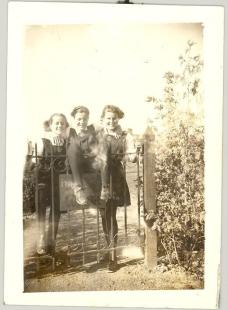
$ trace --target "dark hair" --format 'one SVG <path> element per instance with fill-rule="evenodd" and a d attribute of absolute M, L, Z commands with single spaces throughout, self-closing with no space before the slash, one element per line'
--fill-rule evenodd
<path fill-rule="evenodd" d="M 116 114 L 117 114 L 118 118 L 121 119 L 124 117 L 124 113 L 119 107 L 112 105 L 106 105 L 103 110 L 101 116 L 102 119 L 104 117 L 106 112 L 112 112 Z"/>
<path fill-rule="evenodd" d="M 83 106 L 78 106 L 76 107 L 75 107 L 71 113 L 71 116 L 74 117 L 76 117 L 74 116 L 78 113 L 86 113 L 89 117 L 89 111 L 87 107 Z"/>
<path fill-rule="evenodd" d="M 50 120 L 47 120 L 43 122 L 44 130 L 46 131 L 50 131 L 50 125 L 52 124 L 53 120 L 54 117 L 57 116 L 61 117 L 65 120 L 66 126 L 67 127 L 69 127 L 69 124 L 65 115 L 61 113 L 55 113 L 51 115 L 49 119 Z"/>

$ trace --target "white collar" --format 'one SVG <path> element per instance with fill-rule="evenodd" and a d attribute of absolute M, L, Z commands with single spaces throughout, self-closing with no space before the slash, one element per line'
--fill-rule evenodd
<path fill-rule="evenodd" d="M 67 134 L 67 129 L 65 132 L 60 135 L 59 136 L 54 134 L 53 132 L 49 131 L 45 132 L 44 137 L 45 138 L 51 141 L 51 142 L 54 146 L 56 144 L 56 141 L 58 141 L 57 143 L 59 143 L 60 140 L 61 141 L 60 145 L 61 143 L 63 146 L 64 142 L 65 138 L 66 140 Z"/>
<path fill-rule="evenodd" d="M 121 137 L 122 133 L 122 128 L 118 125 L 115 131 L 109 132 L 107 128 L 104 127 L 103 129 L 105 134 L 108 135 L 114 136 L 115 138 L 119 139 Z"/>

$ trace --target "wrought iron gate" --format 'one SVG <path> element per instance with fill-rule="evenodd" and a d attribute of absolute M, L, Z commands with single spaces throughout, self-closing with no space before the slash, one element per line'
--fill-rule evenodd
<path fill-rule="evenodd" d="M 107 247 L 101 223 L 102 221 L 103 204 L 100 204 L 99 197 L 100 193 L 95 193 L 97 199 L 91 199 L 87 205 L 82 207 L 78 205 L 72 192 L 70 169 L 66 159 L 66 155 L 61 155 L 39 156 L 37 150 L 37 144 L 32 152 L 28 157 L 35 163 L 35 195 L 36 217 L 35 223 L 38 233 L 40 224 L 38 217 L 40 207 L 39 195 L 43 185 L 40 179 L 40 161 L 44 160 L 46 172 L 50 181 L 50 195 L 49 208 L 44 209 L 50 215 L 48 225 L 45 220 L 45 227 L 51 224 L 51 237 L 54 242 L 54 251 L 51 253 L 45 253 L 39 255 L 33 251 L 33 254 L 25 255 L 24 260 L 25 267 L 31 262 L 35 263 L 36 271 L 39 272 L 42 264 L 39 264 L 44 260 L 49 260 L 51 265 L 51 270 L 54 271 L 59 258 L 59 253 L 64 253 L 65 262 L 68 267 L 78 263 L 82 266 L 91 263 L 100 263 L 104 254 L 108 253 L 113 256 L 115 251 L 121 251 L 131 246 L 136 246 L 143 250 L 144 246 L 144 231 L 140 221 L 143 216 L 143 145 L 137 146 L 137 160 L 134 164 L 123 161 L 122 163 L 123 171 L 129 185 L 132 200 L 132 204 L 129 208 L 125 205 L 118 210 L 119 225 L 118 238 L 118 244 L 114 245 L 113 226 L 113 216 L 111 212 L 111 242 Z M 59 216 L 61 216 L 60 225 L 63 228 L 58 230 L 56 238 L 55 226 L 56 216 L 55 208 L 59 208 Z M 55 185 L 56 172 L 58 176 L 59 205 L 56 204 L 56 183 Z M 128 215 L 132 207 L 134 210 L 134 220 L 131 224 L 131 219 Z M 112 178 L 110 174 L 110 197 L 112 194 Z M 59 239 L 59 230 L 63 238 Z M 88 175 L 88 179 L 95 176 Z M 24 244 L 28 241 L 24 238 Z"/>

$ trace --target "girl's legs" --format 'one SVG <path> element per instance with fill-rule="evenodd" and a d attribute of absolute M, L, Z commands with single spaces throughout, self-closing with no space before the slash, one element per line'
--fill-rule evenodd
<path fill-rule="evenodd" d="M 41 255 L 41 254 L 45 254 L 46 250 L 46 243 L 45 228 L 46 214 L 46 210 L 48 203 L 47 204 L 48 192 L 48 188 L 47 184 L 46 184 L 42 183 L 44 184 L 39 184 L 38 191 L 38 206 L 36 212 L 37 210 L 38 224 L 38 234 L 37 249 L 37 253 Z"/>
<path fill-rule="evenodd" d="M 83 173 L 82 169 L 83 165 L 83 158 L 81 149 L 79 145 L 74 141 L 73 141 L 68 145 L 67 155 L 72 174 L 73 183 L 75 196 L 76 196 L 76 200 L 79 205 L 83 205 L 87 204 L 87 199 L 86 194 L 84 190 L 83 179 Z"/>
<path fill-rule="evenodd" d="M 58 188 L 57 190 L 56 188 L 57 192 L 58 190 L 57 194 L 55 191 L 54 200 L 54 205 L 51 205 L 50 208 L 49 219 L 48 223 L 47 240 L 47 251 L 51 254 L 53 254 L 55 250 L 55 243 L 58 230 L 59 223 L 60 217 L 60 200 Z"/>
<path fill-rule="evenodd" d="M 116 249 L 118 237 L 118 225 L 116 215 L 117 211 L 117 207 L 116 206 L 112 204 L 111 200 L 110 200 L 106 203 L 106 207 L 104 210 L 101 215 L 102 219 L 102 224 L 108 248 L 114 248 L 113 253 L 113 258 L 112 255 L 109 255 L 110 259 L 110 262 L 114 261 L 116 265 L 117 260 Z"/>
<path fill-rule="evenodd" d="M 71 142 L 69 145 L 67 152 L 68 159 L 69 163 L 72 173 L 73 183 L 74 181 L 75 186 L 80 187 L 82 187 L 81 167 L 81 160 L 82 156 L 81 151 L 79 145 L 76 144 L 76 142 Z"/>

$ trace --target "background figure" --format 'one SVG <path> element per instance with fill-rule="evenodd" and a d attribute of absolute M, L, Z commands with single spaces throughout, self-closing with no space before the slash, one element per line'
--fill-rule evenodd
<path fill-rule="evenodd" d="M 117 247 L 118 231 L 118 227 L 116 215 L 117 211 L 117 207 L 126 206 L 130 206 L 130 195 L 123 166 L 122 161 L 128 159 L 134 163 L 136 160 L 136 150 L 132 136 L 122 130 L 118 123 L 120 119 L 124 118 L 124 113 L 117 107 L 112 105 L 108 105 L 104 107 L 101 117 L 102 127 L 97 136 L 99 141 L 99 154 L 102 154 L 101 169 L 102 190 L 100 198 L 104 206 L 104 211 L 101 213 L 103 229 L 105 234 L 107 243 L 109 247 Z M 116 250 L 115 248 L 113 257 L 109 260 L 109 269 L 114 270 L 117 268 L 117 261 Z M 112 225 L 112 231 L 110 230 Z"/>
<path fill-rule="evenodd" d="M 70 128 L 68 142 L 69 140 L 67 155 L 72 172 L 74 195 L 75 193 L 76 200 L 79 205 L 88 205 L 88 189 L 89 181 L 91 181 L 91 178 L 86 178 L 86 173 L 93 173 L 97 174 L 97 178 L 95 182 L 92 182 L 91 186 L 89 186 L 93 193 L 97 193 L 97 186 L 100 186 L 100 173 L 99 173 L 96 160 L 97 142 L 95 129 L 93 125 L 88 126 L 89 114 L 89 110 L 83 106 L 79 106 L 74 108 L 71 114 L 74 120 L 74 128 Z"/>
<path fill-rule="evenodd" d="M 38 204 L 37 208 L 38 224 L 38 230 L 39 234 L 37 246 L 37 253 L 41 255 L 46 253 L 53 254 L 55 250 L 55 242 L 59 224 L 60 214 L 59 182 L 59 176 L 61 173 L 65 173 L 65 168 L 66 144 L 66 131 L 68 124 L 65 115 L 56 113 L 51 116 L 49 120 L 44 123 L 46 132 L 48 131 L 46 137 L 41 139 L 40 143 L 37 143 L 37 154 L 42 157 L 38 159 L 38 165 L 36 169 L 38 185 Z M 50 210 L 48 222 L 47 235 L 46 232 L 46 215 L 48 206 L 50 206 Z M 54 159 L 52 173 L 51 170 L 51 160 L 50 156 L 57 156 Z M 60 154 L 61 157 L 57 158 Z"/>

